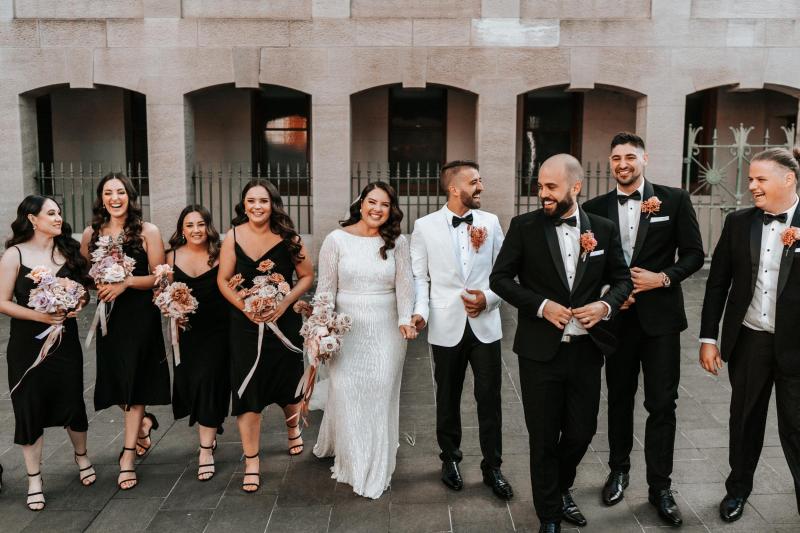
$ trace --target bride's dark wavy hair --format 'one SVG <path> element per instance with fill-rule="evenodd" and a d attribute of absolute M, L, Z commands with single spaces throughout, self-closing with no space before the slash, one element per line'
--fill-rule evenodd
<path fill-rule="evenodd" d="M 384 245 L 380 249 L 380 254 L 383 259 L 387 259 L 387 251 L 394 248 L 396 239 L 402 234 L 401 223 L 404 217 L 402 210 L 400 209 L 397 195 L 393 187 L 387 183 L 382 181 L 376 181 L 368 184 L 363 188 L 357 200 L 352 203 L 349 208 L 349 218 L 340 222 L 341 227 L 346 227 L 357 223 L 361 218 L 361 207 L 368 194 L 375 189 L 381 189 L 388 195 L 390 202 L 389 218 L 379 227 L 379 233 L 384 241 Z"/>
<path fill-rule="evenodd" d="M 29 241 L 34 235 L 35 231 L 31 222 L 27 216 L 31 215 L 36 216 L 40 214 L 46 201 L 51 200 L 56 204 L 61 214 L 61 207 L 53 197 L 38 195 L 28 195 L 18 206 L 16 219 L 11 223 L 12 235 L 5 243 L 6 248 Z M 88 263 L 80 252 L 80 244 L 72 236 L 72 229 L 69 223 L 62 221 L 61 234 L 54 237 L 54 246 L 50 256 L 55 264 L 56 248 L 65 260 L 68 269 L 76 281 L 87 282 Z"/>
<path fill-rule="evenodd" d="M 242 190 L 240 202 L 234 207 L 236 215 L 231 222 L 231 226 L 238 226 L 248 222 L 244 202 L 248 191 L 255 187 L 263 187 L 269 195 L 271 211 L 269 219 L 270 230 L 275 234 L 279 235 L 288 248 L 293 261 L 297 264 L 306 258 L 301 252 L 302 248 L 302 242 L 293 222 L 286 211 L 278 189 L 270 182 L 264 179 L 254 178 L 247 183 Z"/>
<path fill-rule="evenodd" d="M 108 173 L 100 181 L 96 190 L 96 197 L 93 205 L 91 226 L 93 231 L 89 244 L 89 251 L 93 250 L 99 237 L 102 226 L 110 221 L 110 215 L 103 204 L 103 188 L 106 183 L 115 179 L 122 183 L 128 198 L 128 204 L 124 232 L 124 242 L 135 248 L 143 249 L 143 240 L 142 233 L 143 221 L 142 210 L 138 202 L 138 193 L 129 178 L 122 173 Z"/>
<path fill-rule="evenodd" d="M 186 216 L 193 212 L 197 212 L 202 218 L 206 225 L 207 239 L 207 246 L 209 258 L 208 265 L 213 267 L 220 254 L 220 235 L 213 224 L 211 213 L 204 207 L 198 204 L 191 204 L 183 209 L 178 218 L 176 230 L 170 238 L 168 242 L 170 249 L 166 251 L 173 251 L 186 244 L 183 234 L 183 224 Z"/>

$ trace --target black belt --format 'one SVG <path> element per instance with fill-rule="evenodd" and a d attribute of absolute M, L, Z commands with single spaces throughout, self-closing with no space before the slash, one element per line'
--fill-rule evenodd
<path fill-rule="evenodd" d="M 565 334 L 562 338 L 561 342 L 564 343 L 573 344 L 586 342 L 590 340 L 590 335 L 588 334 L 573 335 Z"/>

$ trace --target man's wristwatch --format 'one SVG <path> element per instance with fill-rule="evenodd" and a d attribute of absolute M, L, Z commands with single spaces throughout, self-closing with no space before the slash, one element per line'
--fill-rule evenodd
<path fill-rule="evenodd" d="M 663 272 L 661 273 L 662 277 L 662 286 L 665 288 L 669 288 L 671 284 L 671 280 L 667 274 Z"/>

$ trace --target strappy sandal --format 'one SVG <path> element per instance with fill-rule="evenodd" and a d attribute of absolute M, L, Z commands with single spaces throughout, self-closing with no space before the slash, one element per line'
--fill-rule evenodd
<path fill-rule="evenodd" d="M 88 450 L 81 454 L 75 452 L 74 454 L 75 458 L 74 459 L 76 464 L 79 468 L 79 476 L 81 484 L 85 487 L 88 487 L 94 484 L 96 480 L 96 473 L 92 464 L 84 468 L 80 468 L 80 466 L 78 463 L 78 457 L 87 457 Z M 88 471 L 91 470 L 91 472 L 86 474 L 82 473 Z M 85 482 L 91 478 L 92 478 L 90 482 Z"/>
<path fill-rule="evenodd" d="M 252 473 L 246 473 L 246 462 L 245 460 L 245 472 L 243 478 L 242 491 L 249 494 L 254 493 L 258 491 L 260 487 L 260 472 Z M 257 483 L 245 483 L 243 479 L 249 476 L 254 476 L 258 478 L 259 482 Z M 258 458 L 258 452 L 256 455 L 250 456 L 244 455 L 245 459 Z M 247 490 L 246 486 L 247 487 L 256 487 L 252 490 Z"/>
<path fill-rule="evenodd" d="M 208 481 L 214 477 L 215 473 L 215 463 L 209 463 L 205 464 L 198 464 L 198 480 L 202 482 Z M 211 450 L 212 458 L 217 446 L 216 439 L 211 446 L 204 446 L 200 443 L 200 448 L 206 450 Z M 204 468 L 210 468 L 211 470 L 200 471 Z M 206 475 L 211 474 L 207 477 L 204 478 L 200 476 Z"/>
<path fill-rule="evenodd" d="M 287 436 L 290 445 L 288 449 L 289 456 L 296 456 L 301 454 L 304 450 L 304 444 L 302 441 L 302 430 L 300 430 L 297 436 L 293 438 Z M 299 427 L 299 422 L 293 426 L 286 425 L 288 430 L 294 429 Z M 301 440 L 300 444 L 291 445 L 291 441 Z"/>
<path fill-rule="evenodd" d="M 135 475 L 129 478 L 118 481 L 118 486 L 120 490 L 130 490 L 138 485 L 138 479 L 135 473 L 135 469 L 124 469 L 120 468 L 119 474 L 133 473 Z M 121 460 L 123 456 L 126 451 L 134 451 L 136 454 L 136 448 L 123 447 L 121 453 L 120 451 L 119 460 Z M 134 482 L 133 485 L 127 487 L 123 487 L 123 483 L 128 483 L 130 482 Z"/>
<path fill-rule="evenodd" d="M 39 490 L 41 491 L 36 492 L 32 492 L 27 493 L 27 499 L 26 504 L 29 510 L 35 512 L 39 512 L 45 508 L 46 504 L 43 491 Z M 27 474 L 29 478 L 38 476 L 42 476 L 40 471 L 33 474 Z M 35 497 L 40 495 L 41 499 L 37 498 L 35 501 L 31 501 L 31 497 Z M 42 506 L 38 508 L 35 508 L 32 506 L 41 504 Z M 40 478 L 40 482 L 43 488 L 43 482 Z"/>
<path fill-rule="evenodd" d="M 3 483 L 2 475 L 3 473 L 3 468 L 1 464 L 0 465 L 0 492 L 2 491 Z"/>
<path fill-rule="evenodd" d="M 150 419 L 151 423 L 151 427 L 146 435 L 141 437 L 137 437 L 136 449 L 135 452 L 138 457 L 142 457 L 147 454 L 152 445 L 151 441 L 147 446 L 140 444 L 140 441 L 145 440 L 150 440 L 151 432 L 159 429 L 159 423 L 156 417 L 152 413 L 145 412 L 143 417 L 143 421 L 145 418 Z M 139 449 L 144 450 L 140 453 Z"/>

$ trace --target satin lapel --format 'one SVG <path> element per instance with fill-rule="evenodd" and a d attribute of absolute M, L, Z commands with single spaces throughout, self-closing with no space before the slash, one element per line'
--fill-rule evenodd
<path fill-rule="evenodd" d="M 558 241 L 555 226 L 542 214 L 541 216 L 543 223 L 545 235 L 553 263 L 565 288 L 569 291 L 569 287 Z"/>
<path fill-rule="evenodd" d="M 636 239 L 633 250 L 631 260 L 631 265 L 633 265 L 637 258 L 640 252 L 646 237 L 650 222 L 650 214 L 649 216 L 642 213 L 640 216 Z M 649 181 L 645 180 L 642 200 L 643 202 L 653 196 L 654 196 L 654 190 L 652 185 Z"/>
<path fill-rule="evenodd" d="M 460 259 L 453 244 L 452 237 L 448 225 L 450 222 L 444 211 L 445 210 L 439 210 L 439 220 L 436 225 L 439 230 L 440 250 L 449 250 L 454 270 L 457 276 L 464 282 L 463 273 L 460 264 Z"/>
<path fill-rule="evenodd" d="M 796 252 L 797 242 L 795 242 L 791 247 L 784 247 L 779 272 L 777 293 L 779 297 L 787 282 Z M 796 208 L 793 218 L 790 223 L 790 226 L 796 227 L 800 227 L 800 208 Z"/>
<path fill-rule="evenodd" d="M 579 238 L 579 256 L 572 290 L 573 294 L 577 289 L 582 278 L 588 266 L 588 254 L 584 258 L 582 249 L 580 249 L 580 236 Z M 588 231 L 592 230 L 589 218 L 580 206 L 578 211 L 580 219 L 580 223 L 581 235 Z"/>
<path fill-rule="evenodd" d="M 614 223 L 619 231 L 620 226 L 619 217 L 619 213 L 618 209 L 619 203 L 617 199 L 617 192 L 615 188 L 608 195 L 607 201 L 608 209 L 608 218 Z"/>
<path fill-rule="evenodd" d="M 465 279 L 465 283 L 470 277 L 477 251 L 474 250 L 470 237 L 468 244 L 469 255 L 468 259 L 466 272 Z M 472 211 L 473 215 L 473 227 L 480 227 L 481 219 L 479 215 L 476 211 Z M 488 234 L 487 236 L 487 242 L 489 239 Z M 488 226 L 486 229 L 488 230 Z M 468 229 L 469 232 L 469 226 Z"/>
<path fill-rule="evenodd" d="M 756 282 L 760 259 L 760 252 L 763 226 L 762 217 L 762 211 L 756 208 L 750 226 L 750 239 L 751 280 L 750 293 L 752 295 L 755 289 Z"/>

